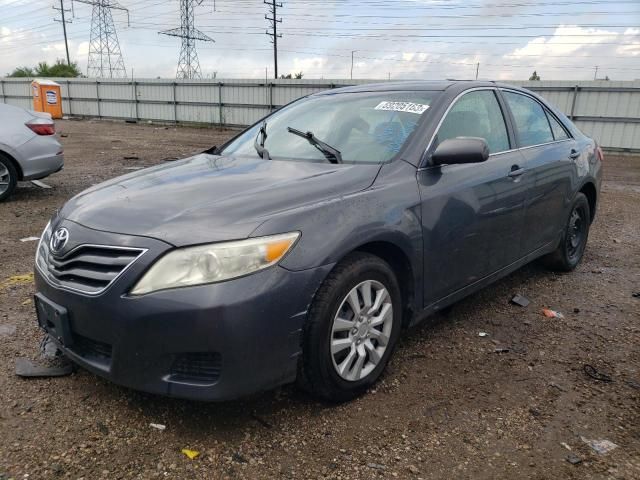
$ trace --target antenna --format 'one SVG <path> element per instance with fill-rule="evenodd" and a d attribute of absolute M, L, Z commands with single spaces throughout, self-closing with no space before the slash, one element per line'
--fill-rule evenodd
<path fill-rule="evenodd" d="M 177 37 L 182 39 L 182 44 L 177 69 L 176 78 L 193 79 L 198 79 L 202 78 L 199 60 L 196 50 L 196 41 L 214 42 L 214 40 L 194 27 L 194 8 L 202 3 L 203 0 L 180 0 L 181 20 L 181 27 L 159 32 L 160 34 Z"/>

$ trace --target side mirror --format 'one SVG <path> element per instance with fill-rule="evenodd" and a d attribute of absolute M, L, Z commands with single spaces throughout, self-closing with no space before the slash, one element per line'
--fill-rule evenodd
<path fill-rule="evenodd" d="M 483 138 L 473 137 L 456 137 L 458 138 L 448 139 L 439 144 L 432 156 L 432 161 L 433 165 L 452 164 L 478 163 L 486 161 L 489 157 L 489 148 L 486 142 Z"/>

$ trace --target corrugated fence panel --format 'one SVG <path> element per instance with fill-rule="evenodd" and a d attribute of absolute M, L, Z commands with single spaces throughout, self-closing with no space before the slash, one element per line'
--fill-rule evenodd
<path fill-rule="evenodd" d="M 291 79 L 267 80 L 245 79 L 184 80 L 150 79 L 70 79 L 56 79 L 61 85 L 64 114 L 74 115 L 175 122 L 189 122 L 209 124 L 246 125 L 253 123 L 277 108 L 303 96 L 331 88 L 381 81 L 335 79 L 325 80 Z M 593 137 L 604 147 L 640 150 L 640 81 L 596 81 L 524 81 L 511 83 L 530 89 L 545 98 L 573 119 L 581 130 Z M 22 78 L 0 79 L 0 98 L 3 102 L 28 109 L 32 108 L 30 83 L 32 79 Z"/>

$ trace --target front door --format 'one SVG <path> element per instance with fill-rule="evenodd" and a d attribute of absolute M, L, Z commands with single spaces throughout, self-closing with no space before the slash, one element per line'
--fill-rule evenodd
<path fill-rule="evenodd" d="M 520 152 L 512 149 L 513 138 L 509 135 L 504 113 L 493 89 L 471 90 L 457 99 L 446 115 L 435 136 L 428 153 L 432 153 L 440 142 L 450 138 L 463 137 L 480 137 L 486 140 L 490 150 L 490 157 L 486 162 L 474 164 L 431 166 L 418 171 L 418 181 L 420 189 L 424 248 L 424 282 L 425 306 L 477 281 L 518 260 L 524 219 L 523 215 L 529 177 L 522 167 L 523 159 Z"/>

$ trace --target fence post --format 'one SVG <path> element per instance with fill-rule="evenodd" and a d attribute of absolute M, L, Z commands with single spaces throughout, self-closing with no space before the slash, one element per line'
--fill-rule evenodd
<path fill-rule="evenodd" d="M 223 83 L 219 81 L 218 86 L 218 91 L 219 119 L 219 125 L 222 126 L 223 124 L 223 108 L 222 95 L 222 91 Z"/>
<path fill-rule="evenodd" d="M 574 118 L 574 114 L 577 96 L 578 94 L 579 86 L 576 84 L 573 89 L 573 95 L 571 108 L 569 117 L 573 122 Z"/>
<path fill-rule="evenodd" d="M 269 92 L 269 109 L 270 113 L 273 112 L 274 108 L 273 101 L 273 94 L 274 84 L 273 82 L 269 82 L 269 87 L 270 85 Z"/>
<path fill-rule="evenodd" d="M 70 84 L 71 84 L 69 80 L 66 81 L 67 85 L 67 94 L 69 106 L 69 115 L 72 115 L 72 104 L 71 106 L 72 101 L 70 89 Z"/>
<path fill-rule="evenodd" d="M 135 119 L 137 122 L 139 117 L 138 96 L 137 87 L 137 83 L 134 79 L 133 82 L 133 90 L 135 106 Z"/>
<path fill-rule="evenodd" d="M 101 118 L 100 97 L 99 94 L 99 83 L 100 83 L 97 79 L 96 81 L 96 92 L 97 108 L 98 118 Z"/>
<path fill-rule="evenodd" d="M 176 92 L 177 88 L 177 82 L 173 81 L 175 82 L 172 82 L 173 92 L 173 100 L 174 120 L 174 124 L 176 124 L 176 126 L 178 122 L 177 117 L 177 96 Z"/>
<path fill-rule="evenodd" d="M 0 80 L 0 89 L 3 102 L 4 103 L 6 103 L 5 95 L 4 82 L 3 80 Z"/>

